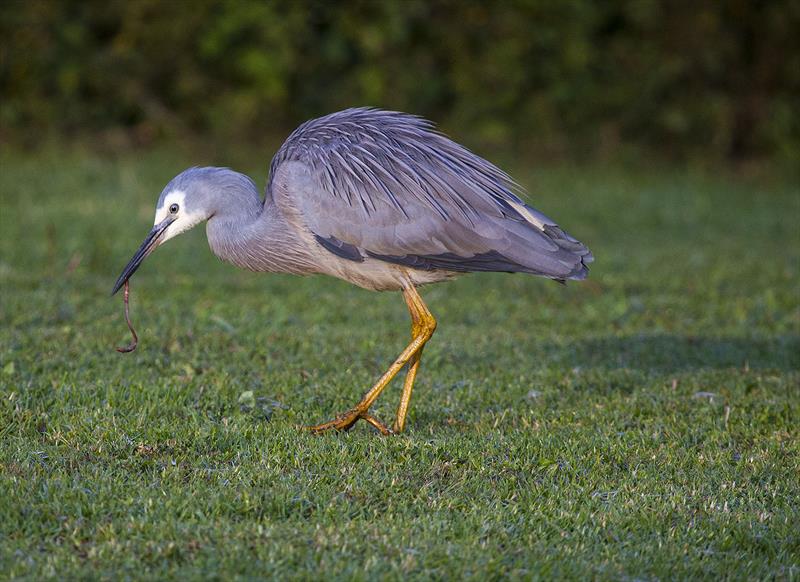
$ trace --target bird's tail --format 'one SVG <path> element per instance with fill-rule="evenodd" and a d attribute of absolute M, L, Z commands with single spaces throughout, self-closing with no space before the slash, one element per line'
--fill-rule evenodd
<path fill-rule="evenodd" d="M 565 281 L 566 279 L 579 280 L 585 279 L 589 273 L 588 264 L 594 262 L 594 256 L 587 246 L 562 230 L 559 226 L 548 224 L 544 226 L 544 233 L 563 250 L 566 251 L 576 259 L 574 267 L 570 273 L 563 277 L 558 277 L 557 280 Z"/>

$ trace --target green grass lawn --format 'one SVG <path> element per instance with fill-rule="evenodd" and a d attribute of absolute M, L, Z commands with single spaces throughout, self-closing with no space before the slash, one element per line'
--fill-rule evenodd
<path fill-rule="evenodd" d="M 515 170 L 536 205 L 592 248 L 597 259 L 588 281 L 565 286 L 523 275 L 474 275 L 422 290 L 440 326 L 425 353 L 405 435 L 383 439 L 362 422 L 351 433 L 314 436 L 297 430 L 296 425 L 320 422 L 353 404 L 406 344 L 410 325 L 399 293 L 370 293 L 333 279 L 250 274 L 218 262 L 209 251 L 201 228 L 159 249 L 132 280 L 132 317 L 140 335 L 140 348 L 127 356 L 112 349 L 128 341 L 120 297 L 108 297 L 114 280 L 152 224 L 153 205 L 163 185 L 186 165 L 235 159 L 195 159 L 170 151 L 103 159 L 87 154 L 53 151 L 34 156 L 5 152 L 0 160 L 0 577 L 117 578 L 189 577 L 488 578 L 718 579 L 800 579 L 800 195 L 796 182 L 703 171 L 559 166 Z M 378 402 L 377 416 L 391 421 L 400 389 L 395 383 Z M 261 163 L 239 163 L 263 184 L 267 155 Z"/>

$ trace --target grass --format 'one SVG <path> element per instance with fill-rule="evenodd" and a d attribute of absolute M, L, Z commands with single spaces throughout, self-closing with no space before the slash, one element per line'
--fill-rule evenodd
<path fill-rule="evenodd" d="M 199 161 L 173 151 L 118 158 L 54 151 L 34 155 L 0 154 L 0 576 L 12 578 L 404 578 L 799 579 L 800 575 L 800 228 L 800 191 L 790 179 L 761 179 L 701 171 L 557 166 L 515 172 L 534 191 L 536 204 L 591 246 L 597 258 L 589 281 L 564 287 L 529 276 L 475 275 L 422 292 L 441 325 L 425 354 L 405 436 L 379 438 L 363 423 L 348 434 L 308 435 L 294 425 L 325 420 L 354 403 L 407 341 L 408 319 L 399 295 L 369 293 L 332 279 L 249 274 L 215 261 L 199 228 L 157 251 L 132 281 L 132 315 L 142 339 L 136 353 L 120 356 L 112 347 L 128 342 L 120 297 L 108 298 L 111 284 L 150 226 L 156 194 L 176 171 Z M 396 385 L 378 403 L 377 414 L 390 421 L 399 390 Z M 225 158 L 263 180 L 264 164 Z"/>

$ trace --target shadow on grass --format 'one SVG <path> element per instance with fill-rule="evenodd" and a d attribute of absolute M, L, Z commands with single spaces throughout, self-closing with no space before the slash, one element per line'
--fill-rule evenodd
<path fill-rule="evenodd" d="M 543 347 L 546 355 L 554 360 L 585 368 L 614 369 L 626 368 L 659 372 L 667 372 L 706 369 L 746 368 L 753 369 L 771 369 L 785 371 L 800 371 L 800 336 L 791 334 L 780 335 L 769 338 L 744 338 L 692 336 L 661 334 L 639 334 L 632 336 L 618 337 L 612 336 L 583 340 L 569 344 L 549 344 Z"/>

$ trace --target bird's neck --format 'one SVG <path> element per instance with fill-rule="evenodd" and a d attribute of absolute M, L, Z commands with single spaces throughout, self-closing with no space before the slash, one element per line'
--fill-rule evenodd
<path fill-rule="evenodd" d="M 225 193 L 225 204 L 207 221 L 207 236 L 210 248 L 218 258 L 242 268 L 254 271 L 305 274 L 311 272 L 305 256 L 298 256 L 300 249 L 293 241 L 292 229 L 270 198 L 263 202 L 254 187 L 251 191 L 239 190 L 235 193 Z"/>

